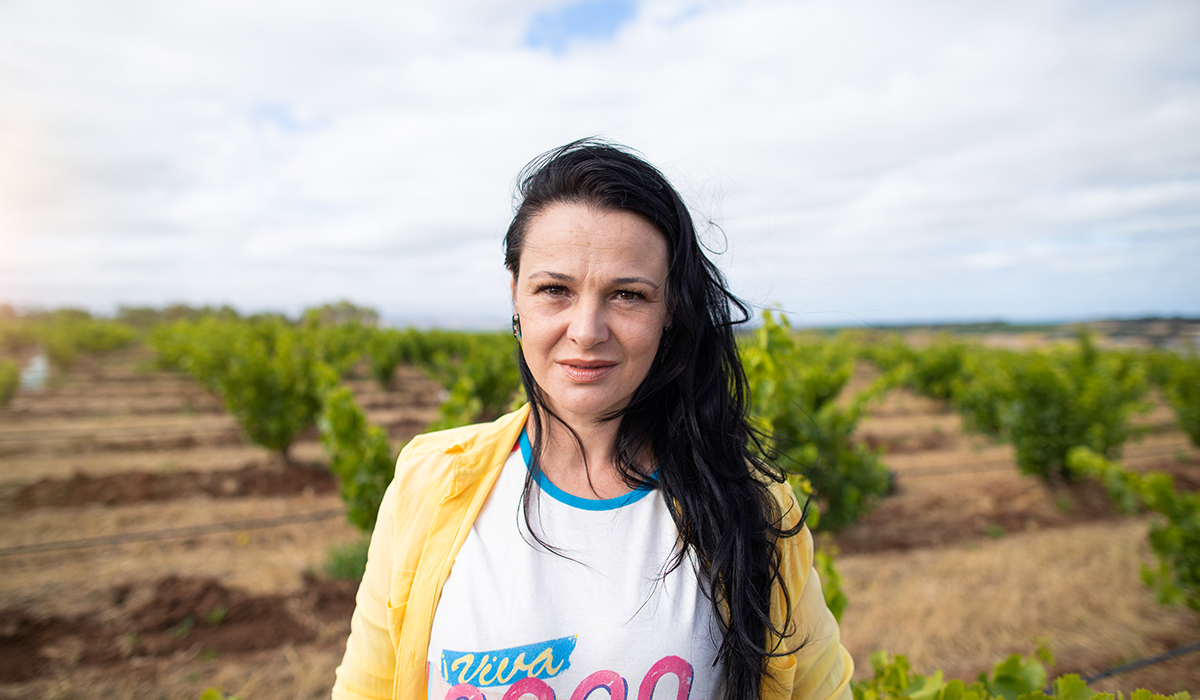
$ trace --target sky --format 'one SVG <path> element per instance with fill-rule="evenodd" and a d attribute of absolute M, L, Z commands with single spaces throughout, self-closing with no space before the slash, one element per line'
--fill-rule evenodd
<path fill-rule="evenodd" d="M 513 211 L 514 176 L 536 155 L 579 137 L 598 135 L 633 147 L 669 176 L 701 224 L 701 237 L 736 292 L 754 308 L 783 308 L 797 325 L 866 326 L 907 322 L 1001 320 L 1018 322 L 1200 314 L 1200 5 L 1193 0 L 1046 0 L 979 3 L 921 0 L 677 0 L 199 1 L 0 0 L 0 301 L 23 307 L 77 306 L 105 314 L 126 305 L 230 304 L 242 310 L 295 313 L 308 306 L 344 299 L 377 308 L 391 323 L 503 328 L 512 312 L 500 241 Z"/>

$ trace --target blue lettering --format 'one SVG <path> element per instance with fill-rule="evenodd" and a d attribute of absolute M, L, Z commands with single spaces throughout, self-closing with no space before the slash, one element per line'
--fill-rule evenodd
<path fill-rule="evenodd" d="M 570 657 L 576 647 L 577 635 L 510 648 L 478 652 L 466 652 L 443 650 L 441 657 L 442 678 L 450 683 L 464 683 L 474 679 L 478 688 L 508 685 L 526 678 L 546 679 L 555 677 L 570 667 Z"/>

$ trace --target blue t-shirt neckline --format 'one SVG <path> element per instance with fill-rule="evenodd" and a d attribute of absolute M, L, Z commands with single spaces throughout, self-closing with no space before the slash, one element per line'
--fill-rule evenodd
<path fill-rule="evenodd" d="M 574 508 L 590 511 L 603 511 L 614 510 L 639 501 L 651 492 L 651 488 L 637 488 L 624 495 L 607 499 L 587 499 L 567 493 L 555 485 L 539 469 L 535 478 L 540 489 L 555 500 Z M 527 469 L 531 469 L 532 459 L 532 449 L 526 431 L 522 430 L 518 443 Z"/>

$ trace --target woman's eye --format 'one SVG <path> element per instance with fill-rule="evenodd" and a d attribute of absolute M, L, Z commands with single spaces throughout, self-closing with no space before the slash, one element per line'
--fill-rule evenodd
<path fill-rule="evenodd" d="M 617 298 L 623 301 L 632 301 L 644 298 L 643 295 L 637 292 L 625 290 L 617 291 Z"/>
<path fill-rule="evenodd" d="M 545 293 L 554 296 L 560 296 L 566 293 L 565 287 L 557 286 L 546 286 L 539 289 L 539 292 Z"/>

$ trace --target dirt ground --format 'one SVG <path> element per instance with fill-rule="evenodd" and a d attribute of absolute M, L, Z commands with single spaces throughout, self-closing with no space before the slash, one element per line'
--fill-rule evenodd
<path fill-rule="evenodd" d="M 196 698 L 208 686 L 245 698 L 326 698 L 345 645 L 356 583 L 324 579 L 327 551 L 359 536 L 340 514 L 341 504 L 314 433 L 302 436 L 290 463 L 247 443 L 215 398 L 186 378 L 155 371 L 145 350 L 130 350 L 100 359 L 88 358 L 42 393 L 20 393 L 0 418 L 0 698 Z M 1054 673 L 1090 674 L 1200 639 L 1200 620 L 1191 611 L 1159 607 L 1140 579 L 1140 565 L 1153 559 L 1145 539 L 1150 517 L 1120 515 L 1099 488 L 1086 484 L 1050 488 L 1017 472 L 1010 448 L 964 434 L 957 416 L 932 400 L 895 390 L 876 405 L 857 433 L 896 474 L 896 492 L 853 528 L 821 541 L 836 549 L 849 605 L 842 621 L 843 641 L 855 657 L 859 676 L 869 675 L 869 654 L 877 649 L 906 654 L 917 670 L 945 669 L 949 677 L 971 678 L 1014 652 L 1028 654 L 1043 640 L 1058 658 Z M 360 403 L 399 445 L 435 418 L 440 389 L 415 369 L 400 368 L 389 392 L 366 380 L 352 382 Z M 1170 472 L 1183 488 L 1200 489 L 1200 458 L 1161 403 L 1139 420 L 1148 432 L 1124 451 L 1129 467 Z M 1200 691 L 1200 653 L 1092 684 L 1098 690 Z M 45 544 L 108 536 L 99 546 L 45 549 Z M 852 387 L 864 387 L 873 374 L 863 366 Z M 274 518 L 290 518 L 287 524 L 263 526 Z"/>

